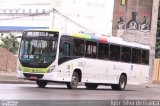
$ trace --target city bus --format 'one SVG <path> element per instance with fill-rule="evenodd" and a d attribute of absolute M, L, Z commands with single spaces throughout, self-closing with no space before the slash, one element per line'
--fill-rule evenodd
<path fill-rule="evenodd" d="M 44 88 L 47 84 L 49 82 L 65 83 L 69 89 L 73 89 L 77 88 L 77 87 L 80 82 L 84 84 L 87 89 L 96 89 L 100 85 L 109 85 L 114 90 L 125 90 L 126 84 L 132 84 L 134 85 L 147 83 L 149 80 L 149 46 L 148 46 L 133 42 L 127 42 L 120 38 L 101 35 L 96 34 L 74 33 L 68 34 L 64 34 L 54 30 L 40 30 L 33 29 L 35 30 L 25 30 L 22 35 L 21 40 L 19 51 L 17 66 L 17 77 L 20 78 L 35 81 L 39 87 Z"/>

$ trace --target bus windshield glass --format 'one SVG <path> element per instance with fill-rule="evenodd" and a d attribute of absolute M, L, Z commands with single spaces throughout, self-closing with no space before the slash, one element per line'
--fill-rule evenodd
<path fill-rule="evenodd" d="M 19 58 L 21 63 L 24 67 L 45 68 L 46 68 L 55 60 L 57 48 L 58 38 L 58 32 L 35 32 L 31 31 L 33 32 L 24 32 L 23 36 L 22 37 L 21 46 L 20 44 Z"/>

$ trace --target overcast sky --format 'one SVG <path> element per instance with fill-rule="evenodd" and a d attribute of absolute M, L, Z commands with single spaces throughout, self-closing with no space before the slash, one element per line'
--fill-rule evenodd
<path fill-rule="evenodd" d="M 70 18 L 82 25 L 88 27 L 88 28 L 101 33 L 107 33 L 107 34 L 112 32 L 112 24 L 113 8 L 114 0 L 62 0 L 62 8 L 57 8 L 60 12 L 64 14 L 68 16 Z M 0 0 L 0 8 L 19 8 L 17 7 L 23 8 L 27 8 L 23 6 L 20 6 L 20 4 L 24 4 L 41 3 L 51 3 L 52 5 L 51 1 L 54 2 L 57 0 Z M 74 16 L 72 15 L 67 15 L 68 14 L 75 14 Z M 89 17 L 91 18 L 93 17 L 92 21 L 91 19 L 90 21 Z M 37 7 L 31 7 L 35 9 Z M 58 1 L 59 3 L 59 0 Z M 75 17 L 76 16 L 78 17 Z M 59 25 L 59 22 L 58 23 Z"/>
<path fill-rule="evenodd" d="M 4 9 L 5 6 L 5 8 L 7 7 L 10 8 L 8 7 L 13 8 L 19 7 L 20 4 L 33 3 L 49 3 L 52 1 L 50 0 L 0 0 L 0 3 Z"/>

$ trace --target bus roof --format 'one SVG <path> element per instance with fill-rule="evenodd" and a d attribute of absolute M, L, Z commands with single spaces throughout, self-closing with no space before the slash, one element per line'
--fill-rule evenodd
<path fill-rule="evenodd" d="M 121 38 L 111 36 L 97 35 L 95 34 L 93 35 L 81 33 L 74 33 L 70 35 L 72 36 L 84 39 L 91 40 L 95 40 L 100 42 L 104 42 L 105 43 L 106 42 L 114 44 L 122 45 L 126 46 L 135 47 L 139 48 L 150 49 L 148 45 L 146 45 L 134 42 L 129 42 L 125 41 Z"/>
<path fill-rule="evenodd" d="M 99 34 L 93 34 L 79 33 L 73 33 L 71 34 L 63 34 L 61 35 L 66 35 L 75 37 L 84 39 L 89 40 L 94 40 L 105 43 L 105 42 L 121 45 L 135 47 L 139 48 L 150 49 L 148 45 L 146 45 L 134 42 L 129 42 L 125 41 L 121 38 L 111 36 L 99 35 L 101 34 L 97 35 Z M 29 29 L 24 31 L 44 31 L 48 32 L 46 31 L 51 32 L 59 32 L 58 30 L 52 29 Z"/>
<path fill-rule="evenodd" d="M 52 32 L 60 32 L 58 30 L 52 29 L 28 29 L 23 31 L 39 31 Z"/>

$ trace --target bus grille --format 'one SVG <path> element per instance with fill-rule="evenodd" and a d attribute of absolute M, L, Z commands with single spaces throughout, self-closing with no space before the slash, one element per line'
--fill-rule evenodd
<path fill-rule="evenodd" d="M 27 73 L 23 73 L 26 78 L 36 77 L 36 78 L 40 79 L 45 75 L 43 74 L 33 74 Z"/>

